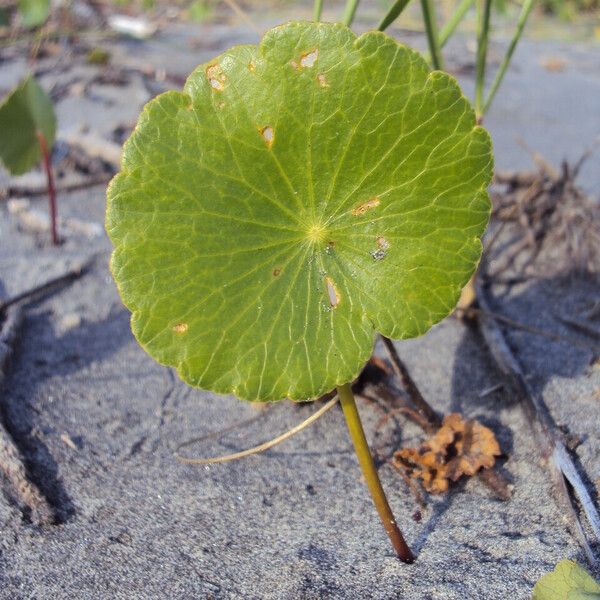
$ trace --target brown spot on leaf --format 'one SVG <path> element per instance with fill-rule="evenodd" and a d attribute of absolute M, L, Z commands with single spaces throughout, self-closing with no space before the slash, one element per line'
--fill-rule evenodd
<path fill-rule="evenodd" d="M 172 328 L 175 333 L 177 333 L 182 334 L 187 332 L 189 327 L 188 323 L 182 322 L 177 324 Z"/>
<path fill-rule="evenodd" d="M 325 75 L 321 73 L 317 75 L 317 81 L 320 87 L 325 88 L 329 87 L 329 83 Z"/>
<path fill-rule="evenodd" d="M 273 276 L 276 277 L 280 275 L 281 273 L 281 269 L 279 268 L 275 268 L 272 273 Z"/>
<path fill-rule="evenodd" d="M 217 91 L 223 91 L 224 87 L 225 87 L 226 77 L 221 68 L 220 64 L 214 64 L 207 67 L 206 71 L 206 75 L 208 80 L 211 87 Z"/>
<path fill-rule="evenodd" d="M 378 238 L 377 236 L 376 243 L 378 248 L 384 251 L 388 250 L 390 246 L 389 242 L 383 236 L 379 236 Z"/>
<path fill-rule="evenodd" d="M 254 61 L 253 63 L 252 61 L 248 63 L 248 69 L 250 72 L 254 72 L 256 67 Z"/>
<path fill-rule="evenodd" d="M 359 216 L 363 214 L 369 210 L 376 207 L 380 204 L 379 198 L 373 197 L 368 200 L 352 209 L 351 213 L 355 216 Z"/>
<path fill-rule="evenodd" d="M 393 464 L 414 479 L 420 479 L 428 492 L 438 494 L 446 492 L 451 481 L 456 481 L 463 475 L 472 476 L 482 468 L 491 468 L 495 463 L 495 457 L 501 454 L 499 445 L 492 431 L 475 420 L 466 420 L 456 412 L 445 417 L 442 425 L 439 430 L 418 448 L 405 448 L 394 453 Z"/>

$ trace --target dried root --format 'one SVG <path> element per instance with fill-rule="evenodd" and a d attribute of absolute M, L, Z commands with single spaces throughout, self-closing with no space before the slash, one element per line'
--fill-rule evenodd
<path fill-rule="evenodd" d="M 514 265 L 520 274 L 542 272 L 546 275 L 570 272 L 581 274 L 600 273 L 600 204 L 587 196 L 576 183 L 577 176 L 585 160 L 589 155 L 589 151 L 574 165 L 563 162 L 559 171 L 538 155 L 532 155 L 538 169 L 530 172 L 510 173 L 497 173 L 495 177 L 496 190 L 492 195 L 493 205 L 493 219 L 500 224 L 497 233 L 507 225 L 513 236 L 498 260 L 499 264 L 489 276 L 493 279 Z M 488 251 L 499 236 L 495 233 L 488 245 Z"/>

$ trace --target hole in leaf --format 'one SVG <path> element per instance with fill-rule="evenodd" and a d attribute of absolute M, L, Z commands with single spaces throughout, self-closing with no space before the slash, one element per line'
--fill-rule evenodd
<path fill-rule="evenodd" d="M 182 322 L 177 324 L 172 328 L 174 332 L 181 334 L 185 333 L 188 331 L 189 325 L 186 323 Z"/>
<path fill-rule="evenodd" d="M 381 203 L 377 197 L 373 197 L 365 202 L 357 206 L 351 211 L 354 216 L 359 216 L 371 209 L 376 207 Z"/>
<path fill-rule="evenodd" d="M 328 83 L 326 76 L 321 73 L 317 75 L 317 80 L 320 87 L 325 88 L 329 87 L 329 81 Z"/>
<path fill-rule="evenodd" d="M 340 301 L 340 297 L 338 292 L 333 281 L 330 277 L 326 277 L 325 281 L 327 292 L 329 302 L 332 308 L 336 308 Z"/>
<path fill-rule="evenodd" d="M 380 236 L 376 238 L 377 250 L 371 252 L 371 256 L 372 256 L 374 260 L 381 260 L 386 257 L 387 251 L 389 249 L 390 245 L 386 238 Z"/>
<path fill-rule="evenodd" d="M 268 147 L 271 147 L 273 143 L 274 139 L 274 131 L 272 127 L 270 126 L 266 126 L 260 130 L 260 132 Z"/>
<path fill-rule="evenodd" d="M 300 66 L 304 68 L 308 68 L 313 67 L 318 57 L 318 48 L 312 51 L 302 55 L 300 61 Z"/>
<path fill-rule="evenodd" d="M 226 81 L 226 76 L 222 71 L 220 65 L 217 64 L 207 67 L 206 71 L 206 75 L 211 87 L 217 91 L 221 91 L 224 89 L 224 85 Z"/>

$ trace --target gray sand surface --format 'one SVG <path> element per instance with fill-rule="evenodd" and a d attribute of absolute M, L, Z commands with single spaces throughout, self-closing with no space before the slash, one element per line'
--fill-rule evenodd
<path fill-rule="evenodd" d="M 265 440 L 302 421 L 316 408 L 284 402 L 263 408 L 186 387 L 170 371 L 154 363 L 136 344 L 107 266 L 111 246 L 105 236 L 92 240 L 71 231 L 60 249 L 49 248 L 43 238 L 19 230 L 16 218 L 0 205 L 0 293 L 12 295 L 95 253 L 98 257 L 90 273 L 59 294 L 28 308 L 16 351 L 0 397 L 0 416 L 27 460 L 29 471 L 56 509 L 61 523 L 41 529 L 30 524 L 7 495 L 0 495 L 0 598 L 291 598 L 527 599 L 536 580 L 565 556 L 586 562 L 553 496 L 552 485 L 521 407 L 505 388 L 480 398 L 481 392 L 502 382 L 477 332 L 450 318 L 421 338 L 396 344 L 427 399 L 442 412 L 461 411 L 493 428 L 508 459 L 500 467 L 515 487 L 511 502 L 498 502 L 476 478 L 431 501 L 420 523 L 411 518 L 417 505 L 399 475 L 388 465 L 379 470 L 396 516 L 419 559 L 410 567 L 396 561 L 364 487 L 339 408 L 330 411 L 312 427 L 269 452 L 241 461 L 209 467 L 180 465 L 172 456 L 179 443 L 257 416 L 257 421 L 193 446 L 190 453 L 207 456 L 235 451 Z M 600 59 L 598 50 L 583 45 L 525 42 L 489 122 L 500 168 L 530 168 L 528 156 L 515 140 L 518 135 L 552 161 L 577 157 L 600 131 Z M 600 366 L 592 364 L 594 352 L 522 332 L 510 332 L 510 343 L 560 426 L 583 441 L 575 451 L 595 499 L 594 483 L 600 479 Z M 598 299 L 598 282 L 556 278 L 521 285 L 496 302 L 495 309 L 532 325 L 590 341 L 560 324 L 555 315 L 576 315 Z M 142 49 L 134 42 L 118 45 L 113 54 L 136 64 L 162 64 L 180 75 L 234 42 L 254 40 L 247 30 L 219 28 L 203 36 L 205 46 L 194 55 L 172 31 Z M 61 134 L 84 123 L 106 135 L 120 122 L 133 122 L 149 91 L 134 79 L 126 96 L 106 85 L 88 106 L 69 97 L 58 106 Z M 104 187 L 60 195 L 60 215 L 102 223 L 104 207 Z M 384 453 L 398 446 L 419 444 L 422 432 L 400 419 L 392 435 L 372 436 L 379 414 L 368 404 L 359 405 L 374 447 Z M 23 73 L 23 62 L 0 63 L 1 88 L 7 87 Z M 597 155 L 583 173 L 584 187 L 598 195 L 600 177 Z M 567 56 L 565 72 L 548 72 L 539 63 L 544 55 Z M 92 67 L 78 66 L 81 77 L 89 77 Z M 63 442 L 66 433 L 77 449 Z"/>

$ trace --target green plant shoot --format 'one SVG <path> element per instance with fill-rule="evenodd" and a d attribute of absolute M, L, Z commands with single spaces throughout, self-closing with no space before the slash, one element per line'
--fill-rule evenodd
<path fill-rule="evenodd" d="M 50 209 L 52 242 L 58 244 L 56 208 L 56 200 L 50 156 L 56 130 L 56 117 L 51 99 L 39 85 L 32 76 L 28 76 L 25 80 L 13 89 L 4 99 L 0 105 L 0 159 L 12 175 L 20 175 L 25 173 L 42 160 L 47 178 Z"/>

